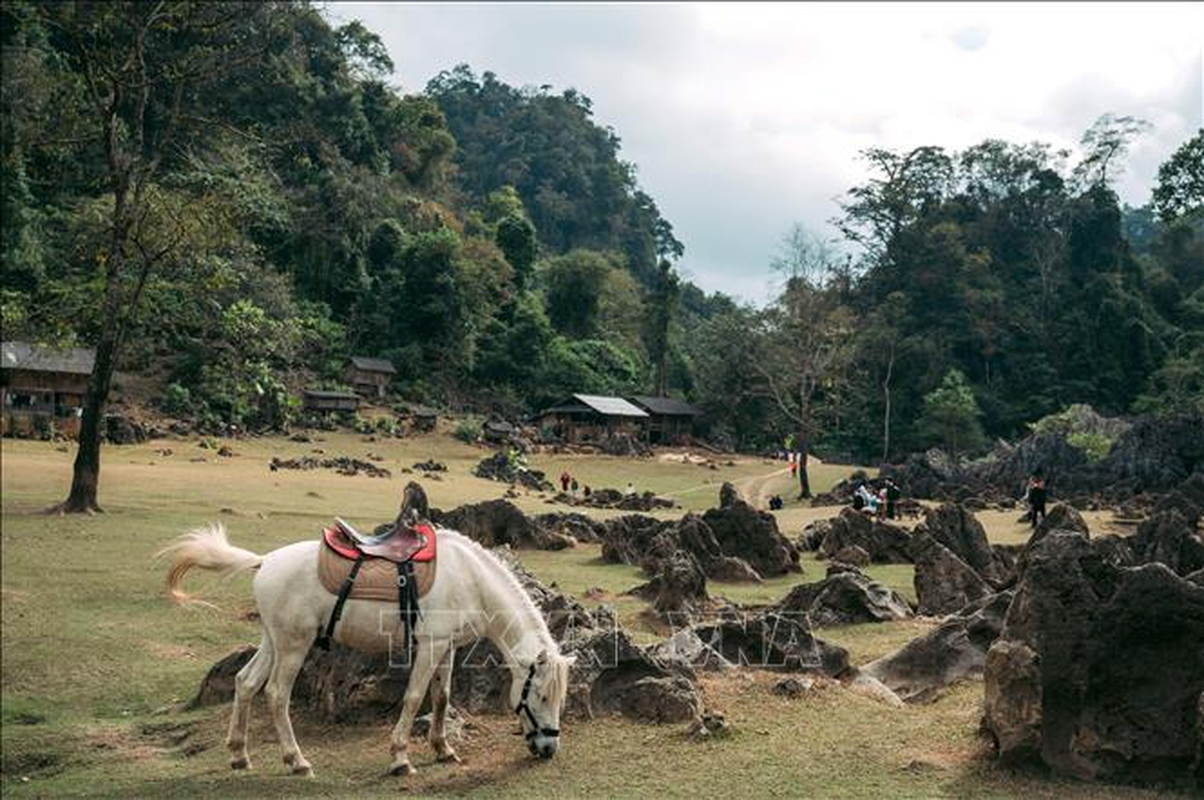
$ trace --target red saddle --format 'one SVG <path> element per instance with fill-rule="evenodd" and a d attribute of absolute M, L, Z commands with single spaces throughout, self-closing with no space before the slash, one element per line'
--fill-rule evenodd
<path fill-rule="evenodd" d="M 398 563 L 402 563 L 409 560 L 420 563 L 431 562 L 436 559 L 436 534 L 434 528 L 425 524 L 419 524 L 399 531 L 379 544 L 368 546 L 364 546 L 355 541 L 343 527 L 337 525 L 323 529 L 323 541 L 335 552 L 346 559 L 355 560 L 363 555 L 372 558 L 381 558 Z"/>

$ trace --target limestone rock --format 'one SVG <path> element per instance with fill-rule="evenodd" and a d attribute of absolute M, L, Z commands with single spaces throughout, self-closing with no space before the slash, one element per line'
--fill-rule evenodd
<path fill-rule="evenodd" d="M 1012 592 L 1003 592 L 979 600 L 946 619 L 936 628 L 910 641 L 898 650 L 863 667 L 862 671 L 878 679 L 903 699 L 910 702 L 926 699 L 934 691 L 966 678 L 980 677 L 985 667 L 987 652 L 999 635 L 1007 609 L 1013 597 Z"/>
<path fill-rule="evenodd" d="M 820 582 L 796 586 L 776 607 L 782 612 L 807 613 L 813 624 L 821 626 L 893 621 L 912 617 L 912 611 L 906 600 L 895 592 L 856 570 L 831 575 Z"/>
<path fill-rule="evenodd" d="M 1001 758 L 1011 761 L 1039 761 L 1058 773 L 1084 778 L 1171 780 L 1187 778 L 1196 757 L 1199 696 L 1204 684 L 1204 588 L 1183 579 L 1159 562 L 1135 567 L 1116 567 L 1098 544 L 1077 533 L 1053 532 L 1034 547 L 998 640 L 989 651 L 984 678 L 986 687 L 984 729 L 994 738 Z"/>
<path fill-rule="evenodd" d="M 912 548 L 915 564 L 914 584 L 918 601 L 918 613 L 926 615 L 940 615 L 956 613 L 969 604 L 993 593 L 985 581 L 964 561 L 925 532 L 920 532 L 913 539 Z"/>

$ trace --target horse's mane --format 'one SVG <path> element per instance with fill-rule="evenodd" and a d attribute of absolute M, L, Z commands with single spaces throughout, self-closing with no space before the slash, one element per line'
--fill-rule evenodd
<path fill-rule="evenodd" d="M 494 553 L 470 537 L 456 530 L 438 526 L 438 536 L 453 535 L 457 541 L 464 543 L 468 548 L 481 556 L 486 563 L 496 567 L 496 572 L 501 575 L 507 586 L 519 598 L 524 610 L 537 620 L 539 632 L 549 651 L 554 654 L 559 654 L 559 647 L 549 630 L 542 614 L 520 582 L 511 567 Z"/>

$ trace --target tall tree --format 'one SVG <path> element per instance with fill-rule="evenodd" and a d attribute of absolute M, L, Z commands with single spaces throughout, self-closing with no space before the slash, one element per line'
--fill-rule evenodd
<path fill-rule="evenodd" d="M 212 129 L 213 121 L 204 119 L 203 86 L 215 83 L 234 68 L 259 55 L 267 8 L 257 3 L 137 2 L 50 4 L 37 6 L 44 23 L 61 46 L 82 86 L 79 113 L 84 136 L 96 136 L 102 144 L 105 183 L 111 204 L 106 211 L 107 245 L 97 269 L 101 277 L 103 326 L 97 344 L 95 365 L 85 395 L 78 447 L 69 496 L 55 509 L 70 513 L 97 511 L 102 425 L 114 371 L 130 326 L 139 311 L 149 280 L 185 239 L 187 210 L 159 204 L 156 183 L 164 162 L 192 143 L 202 125 Z"/>
<path fill-rule="evenodd" d="M 764 386 L 783 415 L 794 426 L 796 447 L 800 455 L 799 498 L 811 496 L 807 458 L 817 434 L 815 404 L 825 384 L 851 355 L 852 328 L 846 311 L 829 282 L 837 258 L 831 248 L 797 224 L 784 237 L 780 254 L 773 262 L 773 269 L 785 278 L 783 290 L 775 302 L 761 315 L 756 349 L 750 355 Z"/>
<path fill-rule="evenodd" d="M 1167 162 L 1159 167 L 1157 184 L 1153 191 L 1153 206 L 1163 221 L 1169 223 L 1184 218 L 1204 218 L 1204 128 L 1200 128 L 1196 135 L 1179 147 Z"/>
<path fill-rule="evenodd" d="M 654 393 L 658 396 L 667 396 L 667 366 L 670 348 L 670 331 L 675 309 L 680 292 L 680 281 L 669 261 L 663 258 L 659 264 L 657 281 L 645 303 L 645 318 L 647 322 L 645 337 L 645 344 L 653 369 Z"/>

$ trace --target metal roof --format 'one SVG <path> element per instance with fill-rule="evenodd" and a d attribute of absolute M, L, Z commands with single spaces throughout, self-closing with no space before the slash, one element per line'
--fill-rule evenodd
<path fill-rule="evenodd" d="M 377 372 L 395 374 L 396 370 L 392 362 L 387 359 L 356 356 L 352 356 L 350 360 L 357 369 L 373 372 Z"/>
<path fill-rule="evenodd" d="M 672 416 L 697 416 L 702 414 L 701 410 L 684 401 L 672 398 L 649 396 L 633 396 L 629 398 L 636 406 L 644 409 L 653 414 Z"/>
<path fill-rule="evenodd" d="M 573 400 L 600 414 L 607 416 L 646 418 L 648 414 L 622 398 L 581 394 L 573 394 L 569 401 L 564 402 L 545 410 L 542 414 L 579 411 L 582 409 L 568 404 Z"/>
<path fill-rule="evenodd" d="M 91 375 L 95 361 L 95 350 L 90 348 L 57 348 L 40 346 L 22 342 L 2 342 L 0 346 L 0 364 L 5 369 L 15 369 L 40 372 L 54 372 L 87 375 Z"/>

